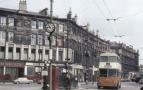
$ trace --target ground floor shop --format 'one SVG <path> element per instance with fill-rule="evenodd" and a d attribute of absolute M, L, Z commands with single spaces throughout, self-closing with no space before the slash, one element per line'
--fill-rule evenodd
<path fill-rule="evenodd" d="M 24 71 L 25 63 L 23 62 L 9 61 L 5 62 L 4 61 L 0 62 L 0 80 L 12 80 L 18 77 L 23 77 L 24 75 Z"/>

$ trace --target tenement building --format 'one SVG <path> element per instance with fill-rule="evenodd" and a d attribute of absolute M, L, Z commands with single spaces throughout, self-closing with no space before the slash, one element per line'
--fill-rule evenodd
<path fill-rule="evenodd" d="M 52 62 L 56 65 L 59 66 L 63 64 L 63 62 L 70 61 L 72 69 L 73 74 L 78 76 L 82 80 L 84 76 L 83 72 L 90 72 L 88 76 L 92 78 L 94 67 L 97 67 L 98 63 L 98 59 L 96 57 L 102 52 L 110 50 L 109 45 L 110 45 L 108 41 L 102 39 L 97 35 L 94 34 L 89 31 L 88 26 L 81 26 L 76 23 L 77 19 L 77 14 L 73 19 L 71 11 L 67 14 L 67 18 L 61 18 L 53 17 L 53 23 L 55 24 L 56 28 L 55 32 L 53 33 L 52 40 L 52 50 L 50 55 L 49 52 L 49 43 L 48 36 L 49 38 L 49 33 L 47 33 L 45 29 L 46 29 L 45 25 L 51 20 L 46 8 L 38 13 L 32 12 L 27 11 L 27 6 L 25 1 L 20 0 L 19 6 L 19 10 L 10 9 L 4 8 L 0 8 L 0 79 L 4 79 L 1 77 L 6 75 L 8 79 L 12 80 L 18 77 L 29 76 L 33 76 L 39 74 L 41 74 L 42 67 L 44 66 L 44 62 L 49 60 L 49 58 L 52 58 Z"/>
<path fill-rule="evenodd" d="M 128 46 L 122 43 L 112 42 L 110 44 L 110 48 L 120 56 L 122 65 L 122 74 L 124 78 L 128 78 L 129 74 L 129 72 L 138 72 L 139 70 L 139 52 L 137 50 L 133 49 L 133 47 L 132 46 Z"/>

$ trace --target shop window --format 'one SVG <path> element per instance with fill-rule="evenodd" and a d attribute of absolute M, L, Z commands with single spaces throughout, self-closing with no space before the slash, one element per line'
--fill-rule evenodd
<path fill-rule="evenodd" d="M 34 67 L 30 66 L 28 67 L 27 68 L 27 75 L 29 76 L 30 75 L 34 75 Z"/>

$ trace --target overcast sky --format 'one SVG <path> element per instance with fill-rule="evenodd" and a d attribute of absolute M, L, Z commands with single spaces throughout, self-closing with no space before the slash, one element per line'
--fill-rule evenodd
<path fill-rule="evenodd" d="M 62 17 L 66 17 L 66 15 L 70 8 L 71 8 L 73 16 L 76 14 L 78 15 L 78 24 L 80 25 L 84 25 L 88 23 L 90 23 L 90 30 L 94 30 L 96 33 L 96 30 L 99 30 L 99 33 L 101 37 L 107 40 L 122 42 L 128 45 L 132 45 L 135 49 L 139 49 L 140 53 L 140 59 L 143 59 L 143 37 L 142 39 L 143 33 L 143 0 L 54 0 L 54 16 Z M 50 3 L 49 5 L 50 0 L 27 0 L 28 7 L 28 11 L 38 12 L 44 8 L 48 7 L 49 8 Z M 10 8 L 14 9 L 18 9 L 19 4 L 19 0 L 0 0 L 0 7 Z M 111 20 L 107 21 L 106 19 L 111 19 L 113 18 L 117 20 L 113 21 L 115 20 Z M 140 60 L 140 64 L 143 64 L 143 60 Z M 118 36 L 123 36 L 121 37 L 114 37 L 115 35 Z"/>

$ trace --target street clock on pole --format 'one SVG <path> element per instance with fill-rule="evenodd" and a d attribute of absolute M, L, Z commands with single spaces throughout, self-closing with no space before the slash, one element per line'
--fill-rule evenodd
<path fill-rule="evenodd" d="M 53 33 L 54 32 L 56 27 L 55 27 L 54 23 L 49 23 L 47 24 L 46 24 L 45 28 L 48 33 Z"/>

